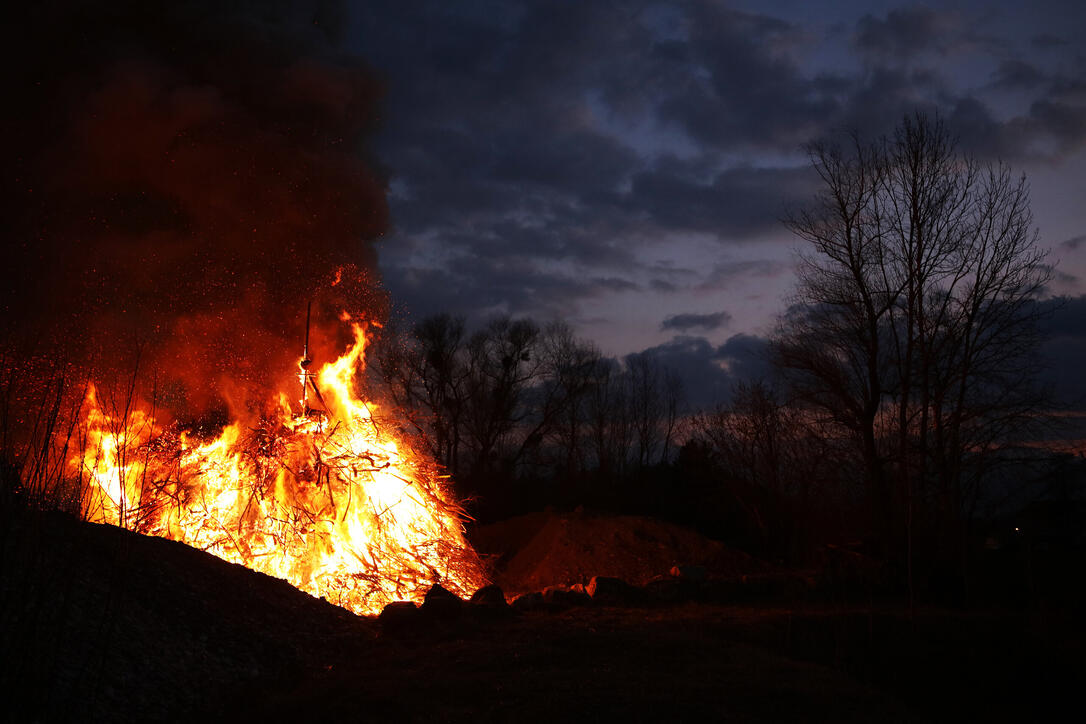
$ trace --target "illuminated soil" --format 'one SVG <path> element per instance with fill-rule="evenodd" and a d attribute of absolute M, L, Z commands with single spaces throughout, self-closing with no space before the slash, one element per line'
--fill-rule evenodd
<path fill-rule="evenodd" d="M 456 620 L 426 621 L 394 631 L 303 594 L 281 582 L 167 540 L 137 536 L 118 529 L 50 516 L 3 521 L 0 578 L 0 671 L 5 718 L 14 721 L 167 721 L 205 719 L 243 721 L 663 721 L 878 721 L 1047 720 L 1076 697 L 1084 675 L 1082 622 L 1053 614 L 924 610 L 911 619 L 901 607 L 888 604 L 872 609 L 779 600 L 732 605 L 693 602 L 641 607 L 583 607 L 501 616 L 479 615 L 470 608 Z"/>
<path fill-rule="evenodd" d="M 575 512 L 535 512 L 478 528 L 470 535 L 478 553 L 490 556 L 496 571 L 495 581 L 509 594 L 542 589 L 549 585 L 587 583 L 595 575 L 618 577 L 638 586 L 668 572 L 675 565 L 695 565 L 703 567 L 714 576 L 733 577 L 767 572 L 771 566 L 684 527 L 641 516 Z"/>

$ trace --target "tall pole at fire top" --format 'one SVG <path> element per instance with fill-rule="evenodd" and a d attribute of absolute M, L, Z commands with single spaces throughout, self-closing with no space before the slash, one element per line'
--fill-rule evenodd
<path fill-rule="evenodd" d="M 302 393 L 301 401 L 302 411 L 302 415 L 308 415 L 309 410 L 307 400 L 311 373 L 308 372 L 308 368 L 312 361 L 308 354 L 308 349 L 311 309 L 311 300 L 308 300 L 307 306 L 303 352 L 303 356 L 299 364 L 302 371 L 301 375 Z"/>

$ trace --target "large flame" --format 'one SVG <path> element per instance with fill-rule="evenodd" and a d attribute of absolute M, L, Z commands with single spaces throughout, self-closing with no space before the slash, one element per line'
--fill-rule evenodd
<path fill-rule="evenodd" d="M 85 502 L 87 518 L 181 541 L 227 560 L 290 581 L 294 586 L 361 614 L 378 612 L 390 600 L 419 599 L 434 582 L 464 597 L 485 582 L 482 565 L 464 537 L 462 512 L 448 495 L 439 467 L 396 438 L 391 426 L 381 424 L 375 404 L 361 400 L 355 382 L 364 362 L 366 337 L 363 325 L 353 322 L 354 344 L 339 359 L 323 366 L 314 377 L 325 409 L 320 413 L 295 412 L 286 394 L 278 394 L 278 414 L 251 427 L 235 421 L 215 439 L 201 440 L 193 432 L 160 429 L 152 411 L 102 405 L 94 388 L 88 391 L 84 446 L 70 462 L 90 493 Z"/>

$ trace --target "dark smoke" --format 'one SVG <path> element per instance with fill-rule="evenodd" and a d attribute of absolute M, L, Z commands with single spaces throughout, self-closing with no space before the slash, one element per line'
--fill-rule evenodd
<path fill-rule="evenodd" d="M 264 397 L 295 369 L 307 299 L 315 297 L 319 326 L 325 328 L 343 304 L 379 317 L 385 304 L 376 289 L 374 241 L 388 224 L 384 182 L 365 153 L 364 141 L 378 120 L 379 85 L 367 69 L 336 49 L 338 9 L 327 3 L 271 2 L 121 2 L 32 3 L 8 14 L 4 66 L 8 113 L 0 140 L 3 169 L 4 284 L 0 294 L 0 336 L 9 351 L 21 345 L 74 358 L 97 374 L 119 376 L 132 369 L 139 348 L 141 369 L 159 375 L 170 403 L 182 414 L 197 414 L 224 399 L 236 405 L 251 404 L 254 391 Z M 345 281 L 330 290 L 334 270 L 342 267 Z"/>

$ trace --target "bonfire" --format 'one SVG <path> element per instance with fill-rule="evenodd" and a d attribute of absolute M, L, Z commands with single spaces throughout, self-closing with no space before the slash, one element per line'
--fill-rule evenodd
<path fill-rule="evenodd" d="M 343 314 L 343 323 L 351 325 L 354 342 L 339 358 L 312 372 L 307 348 L 300 362 L 301 400 L 279 391 L 272 412 L 249 424 L 236 421 L 211 438 L 155 422 L 153 408 L 108 415 L 91 386 L 85 399 L 85 441 L 69 464 L 86 491 L 84 514 L 91 520 L 176 540 L 252 569 L 287 580 L 300 589 L 361 614 L 373 614 L 393 600 L 419 600 L 434 583 L 465 597 L 486 582 L 482 564 L 464 536 L 464 513 L 451 496 L 447 479 L 437 465 L 412 446 L 380 412 L 378 406 L 361 398 L 357 382 L 363 370 L 367 324 Z"/>

